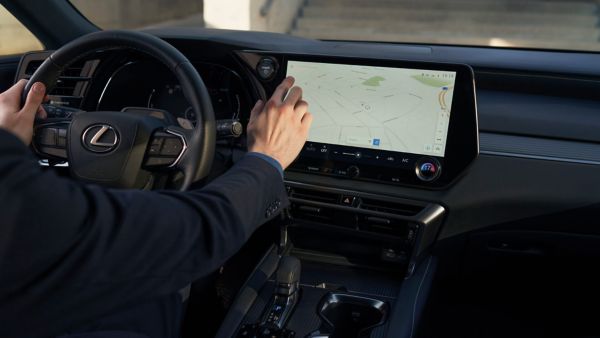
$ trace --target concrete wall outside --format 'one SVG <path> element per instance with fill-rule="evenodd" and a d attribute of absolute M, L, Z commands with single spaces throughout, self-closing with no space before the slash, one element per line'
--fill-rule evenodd
<path fill-rule="evenodd" d="M 102 28 L 106 29 L 127 28 L 137 28 L 159 24 L 163 22 L 186 18 L 195 14 L 201 14 L 203 10 L 203 0 L 129 0 L 125 1 L 121 0 L 71 0 L 76 7 L 87 17 L 93 22 Z"/>
<path fill-rule="evenodd" d="M 152 26 L 163 23 L 176 25 L 181 22 L 187 25 L 197 24 L 202 25 L 203 0 L 77 0 L 71 0 L 74 5 L 87 17 L 98 26 L 104 29 L 137 28 L 148 26 Z M 4 7 L 0 6 L 0 55 L 15 54 L 33 50 L 43 50 L 41 43 L 17 20 Z M 189 18 L 187 21 L 181 19 Z"/>
<path fill-rule="evenodd" d="M 261 15 L 261 8 L 270 0 L 101 0 L 70 0 L 87 18 L 103 29 L 123 29 L 162 25 L 203 25 L 202 17 L 208 27 L 231 29 L 265 31 L 287 33 L 291 30 L 295 18 L 304 0 L 273 0 L 266 16 Z M 0 8 L 0 54 L 20 53 L 26 51 L 43 49 L 40 43 L 15 19 L 4 8 Z"/>
<path fill-rule="evenodd" d="M 302 0 L 273 0 L 271 7 L 267 15 L 263 17 L 260 12 L 261 8 L 268 0 L 251 0 L 250 13 L 250 30 L 263 31 L 282 33 L 287 33 L 291 30 L 293 23 L 303 2 Z"/>
<path fill-rule="evenodd" d="M 0 6 L 0 55 L 6 55 L 22 53 L 26 51 L 38 50 L 42 50 L 43 47 L 36 37 L 31 34 L 16 18 L 2 6 Z"/>
<path fill-rule="evenodd" d="M 213 28 L 231 29 L 240 30 L 248 30 L 250 26 L 250 17 L 249 13 L 250 7 L 250 0 L 204 0 L 204 20 L 206 27 Z"/>
<path fill-rule="evenodd" d="M 207 27 L 226 29 L 249 30 L 287 33 L 291 30 L 293 22 L 304 0 L 273 0 L 269 11 L 265 17 L 261 16 L 261 8 L 270 0 L 204 0 L 204 20 Z"/>

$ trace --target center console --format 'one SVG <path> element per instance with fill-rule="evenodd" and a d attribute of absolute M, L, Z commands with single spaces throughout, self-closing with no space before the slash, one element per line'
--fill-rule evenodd
<path fill-rule="evenodd" d="M 217 337 L 319 338 L 412 337 L 437 263 L 429 253 L 449 209 L 422 196 L 436 196 L 458 179 L 478 155 L 478 133 L 473 74 L 467 65 L 293 54 L 257 51 L 241 51 L 236 55 L 247 74 L 268 98 L 285 76 L 292 76 L 303 89 L 303 99 L 308 102 L 314 120 L 305 147 L 286 175 L 286 185 L 291 204 L 277 221 L 281 239 L 265 255 L 238 295 Z M 395 194 L 395 190 L 407 192 L 416 190 L 430 192 L 415 199 Z"/>
<path fill-rule="evenodd" d="M 395 316 L 412 316 L 416 292 L 402 293 L 411 284 L 421 284 L 425 277 L 423 268 L 429 265 L 428 250 L 433 243 L 445 216 L 446 209 L 439 204 L 382 196 L 375 194 L 316 186 L 295 182 L 287 182 L 291 206 L 278 222 L 281 231 L 280 242 L 270 249 L 240 292 L 217 337 L 287 338 L 296 337 L 309 338 L 402 337 L 388 334 L 395 322 L 403 322 Z M 421 298 L 427 293 L 424 289 L 420 294 Z M 291 258 L 298 263 L 289 264 Z"/>

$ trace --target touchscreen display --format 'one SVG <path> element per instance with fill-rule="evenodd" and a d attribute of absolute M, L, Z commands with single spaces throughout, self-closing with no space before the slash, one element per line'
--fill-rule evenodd
<path fill-rule="evenodd" d="M 309 103 L 309 110 L 314 117 L 308 140 L 314 142 L 443 157 L 445 153 L 447 136 L 451 111 L 456 72 L 427 70 L 295 61 L 289 60 L 286 73 L 296 78 L 296 84 L 302 87 L 304 100 Z"/>

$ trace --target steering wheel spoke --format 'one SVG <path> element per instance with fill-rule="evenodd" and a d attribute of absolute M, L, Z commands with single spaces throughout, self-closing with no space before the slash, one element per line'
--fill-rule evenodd
<path fill-rule="evenodd" d="M 44 123 L 39 123 L 34 126 L 34 133 L 32 143 L 33 148 L 37 154 L 44 158 L 63 161 L 68 160 L 67 146 L 68 144 L 68 133 L 70 124 L 70 120 L 55 121 Z"/>

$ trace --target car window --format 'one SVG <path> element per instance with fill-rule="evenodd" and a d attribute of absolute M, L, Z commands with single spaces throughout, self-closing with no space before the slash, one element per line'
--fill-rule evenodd
<path fill-rule="evenodd" d="M 5 55 L 18 54 L 29 51 L 36 50 L 42 50 L 43 46 L 39 40 L 25 27 L 9 12 L 4 7 L 0 5 L 0 55 Z"/>
<path fill-rule="evenodd" d="M 120 29 L 143 28 L 159 26 L 175 26 L 184 24 L 193 26 L 202 25 L 202 16 L 203 0 L 142 0 L 103 1 L 93 0 L 74 0 L 70 2 L 85 16 L 95 24 L 104 29 Z"/>
<path fill-rule="evenodd" d="M 72 0 L 73 4 L 94 23 L 103 28 L 134 28 L 176 26 L 200 26 L 214 28 L 266 31 L 284 33 L 304 37 L 331 40 L 350 40 L 484 46 L 547 49 L 600 51 L 600 36 L 598 4 L 596 0 L 530 0 L 526 1 L 512 0 L 419 0 L 209 0 L 130 0 L 116 1 Z"/>

